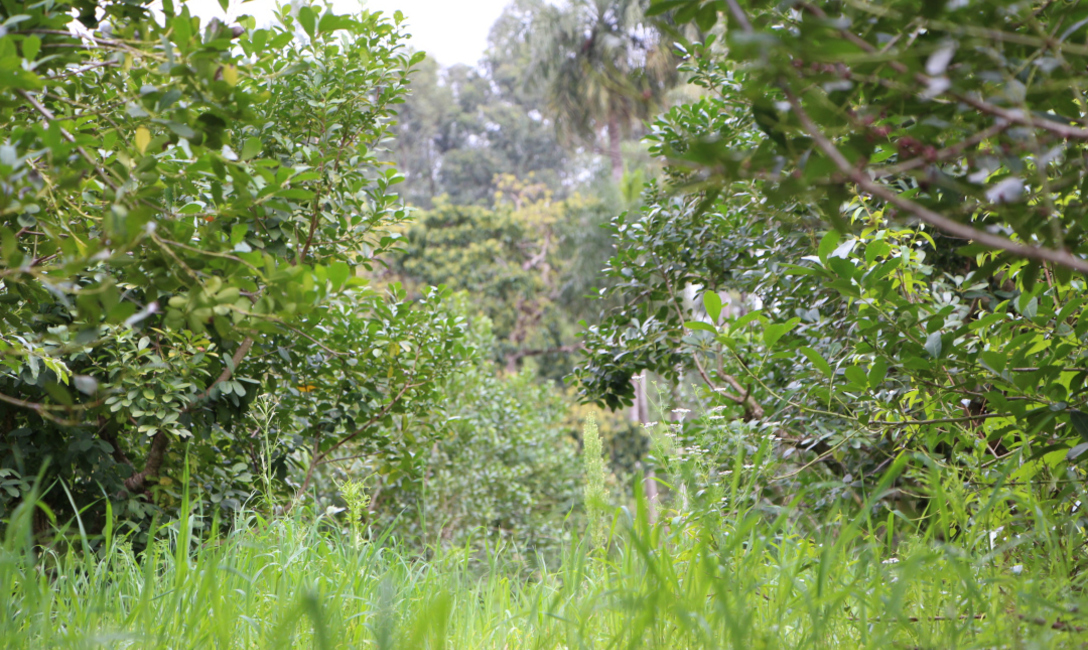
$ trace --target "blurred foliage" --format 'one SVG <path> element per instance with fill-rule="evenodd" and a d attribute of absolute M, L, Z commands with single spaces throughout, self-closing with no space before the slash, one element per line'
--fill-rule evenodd
<path fill-rule="evenodd" d="M 645 18 L 649 0 L 568 0 L 562 3 L 531 2 L 531 23 L 528 40 L 531 56 L 525 81 L 542 89 L 549 109 L 561 134 L 568 139 L 577 138 L 596 146 L 605 133 L 613 181 L 618 183 L 623 176 L 622 140 L 640 120 L 648 119 L 660 109 L 666 94 L 677 81 L 675 54 L 670 39 Z"/>
<path fill-rule="evenodd" d="M 475 69 L 461 64 L 442 69 L 433 59 L 427 59 L 413 72 L 411 92 L 398 112 L 398 123 L 392 157 L 406 178 L 399 190 L 410 205 L 428 209 L 434 207 L 439 197 L 455 205 L 491 205 L 498 187 L 498 178 L 506 174 L 543 183 L 553 192 L 562 192 L 576 180 L 577 168 L 572 166 L 572 156 L 560 146 L 551 121 L 508 84 L 496 80 L 486 67 Z M 493 56 L 506 57 L 496 51 Z"/>
<path fill-rule="evenodd" d="M 527 552 L 554 553 L 569 536 L 568 515 L 581 508 L 577 429 L 569 428 L 563 396 L 551 382 L 541 383 L 531 366 L 513 374 L 498 372 L 493 362 L 482 355 L 464 364 L 441 387 L 442 397 L 428 416 L 416 415 L 404 428 L 434 427 L 435 433 L 430 448 L 418 450 L 413 474 L 394 475 L 376 471 L 384 457 L 364 455 L 336 465 L 333 472 L 367 482 L 372 497 L 366 522 L 375 537 L 388 529 L 404 543 L 451 547 L 506 543 Z M 488 319 L 475 319 L 468 343 L 482 353 L 494 344 Z"/>
<path fill-rule="evenodd" d="M 484 316 L 494 324 L 496 359 L 512 372 L 524 358 L 540 357 L 539 369 L 544 376 L 557 380 L 570 372 L 570 355 L 575 349 L 576 324 L 589 302 L 583 298 L 595 274 L 586 270 L 599 268 L 606 258 L 607 237 L 592 237 L 608 208 L 601 201 L 576 194 L 557 201 L 546 185 L 532 178 L 524 179 L 505 174 L 496 179 L 495 208 L 456 205 L 439 198 L 433 210 L 419 213 L 415 221 L 404 229 L 398 252 L 389 256 L 388 268 L 378 276 L 383 282 L 399 281 L 410 293 L 438 284 L 471 294 L 471 314 Z"/>

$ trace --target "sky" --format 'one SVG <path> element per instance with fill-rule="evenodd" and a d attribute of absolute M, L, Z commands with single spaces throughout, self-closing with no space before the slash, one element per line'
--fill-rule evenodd
<path fill-rule="evenodd" d="M 510 0 L 364 0 L 367 9 L 383 11 L 390 15 L 399 8 L 405 16 L 406 31 L 412 35 L 411 43 L 414 48 L 425 51 L 444 66 L 460 63 L 475 65 L 482 58 L 490 28 Z M 256 17 L 259 24 L 270 21 L 278 0 L 253 0 L 243 3 L 238 0 L 230 0 L 230 15 L 248 14 Z M 205 19 L 224 16 L 217 0 L 183 0 L 193 14 Z M 359 7 L 359 0 L 333 0 L 334 9 L 340 13 L 348 13 Z"/>

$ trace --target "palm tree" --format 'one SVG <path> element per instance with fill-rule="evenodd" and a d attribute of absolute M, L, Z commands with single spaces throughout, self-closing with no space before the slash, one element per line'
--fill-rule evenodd
<path fill-rule="evenodd" d="M 530 42 L 533 54 L 529 80 L 544 84 L 548 102 L 561 133 L 596 144 L 602 131 L 606 130 L 613 179 L 618 182 L 624 173 L 619 144 L 634 120 L 651 117 L 661 106 L 665 94 L 677 78 L 677 61 L 671 51 L 671 44 L 644 16 L 650 0 L 568 0 L 561 6 L 534 0 Z"/>

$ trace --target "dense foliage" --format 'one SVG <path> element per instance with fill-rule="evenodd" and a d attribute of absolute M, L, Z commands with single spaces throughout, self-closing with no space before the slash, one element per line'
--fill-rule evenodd
<path fill-rule="evenodd" d="M 505 49 L 484 61 L 487 67 L 475 69 L 460 65 L 443 70 L 430 58 L 418 66 L 412 76 L 412 91 L 400 111 L 393 148 L 394 160 L 406 179 L 400 190 L 405 200 L 418 207 L 431 208 L 439 196 L 454 204 L 491 204 L 499 188 L 496 179 L 510 175 L 544 184 L 553 191 L 562 191 L 577 173 L 572 157 L 558 143 L 553 122 L 541 113 L 533 96 L 519 92 L 522 79 L 502 79 L 503 70 L 495 69 L 512 55 Z"/>
<path fill-rule="evenodd" d="M 200 22 L 185 9 L 166 2 L 161 23 L 135 3 L 102 3 L 98 19 L 91 4 L 81 33 L 69 32 L 68 4 L 8 5 L 0 46 L 4 58 L 2 174 L 0 383 L 5 511 L 38 472 L 64 480 L 79 507 L 106 494 L 121 499 L 122 512 L 137 520 L 155 509 L 143 496 L 155 485 L 170 494 L 184 455 L 213 500 L 230 509 L 249 495 L 255 475 L 270 470 L 281 480 L 292 461 L 318 466 L 348 442 L 365 438 L 397 456 L 405 444 L 375 428 L 393 415 L 425 409 L 437 380 L 458 362 L 463 323 L 440 305 L 441 291 L 426 291 L 426 300 L 409 303 L 395 286 L 385 293 L 369 289 L 358 273 L 396 242 L 389 230 L 405 216 L 390 188 L 399 178 L 377 159 L 414 61 L 401 47 L 397 26 L 374 13 L 340 17 L 318 6 L 283 12 L 269 29 Z M 254 397 L 266 391 L 278 394 L 283 433 L 276 448 L 261 449 L 242 416 Z M 63 491 L 48 495 L 54 512 L 68 507 Z"/>
<path fill-rule="evenodd" d="M 943 466 L 980 506 L 990 498 L 984 488 L 1009 482 L 1043 495 L 1063 511 L 1083 478 L 1078 462 L 1088 445 L 1086 398 L 1083 233 L 1080 77 L 1084 23 L 1076 5 L 997 3 L 848 5 L 662 2 L 652 9 L 712 31 L 704 41 L 686 43 L 685 70 L 708 94 L 697 101 L 672 108 L 655 123 L 654 151 L 671 162 L 665 178 L 647 190 L 643 211 L 613 220 L 619 250 L 606 271 L 618 280 L 611 291 L 629 298 L 589 329 L 580 380 L 585 396 L 615 406 L 633 400 L 630 377 L 646 368 L 682 385 L 695 379 L 705 403 L 777 437 L 779 454 L 795 462 L 769 481 L 769 497 L 784 499 L 802 484 L 831 475 L 855 495 L 902 455 L 920 452 L 907 474 L 920 481 L 926 467 Z M 896 512 L 926 512 L 928 500 L 908 498 L 897 488 L 884 506 Z M 719 20 L 730 22 L 724 33 L 712 30 Z"/>
<path fill-rule="evenodd" d="M 420 450 L 420 469 L 416 474 L 371 485 L 368 492 L 374 496 L 366 522 L 374 533 L 392 529 L 402 539 L 442 548 L 503 544 L 529 554 L 543 554 L 554 561 L 571 531 L 563 525 L 580 509 L 578 441 L 565 417 L 565 401 L 552 382 L 540 383 L 531 364 L 515 374 L 498 374 L 491 360 L 481 357 L 463 366 L 442 385 L 440 408 L 429 420 L 438 433 L 431 448 Z M 492 348 L 492 335 L 486 318 L 475 321 L 470 339 L 483 355 Z M 381 476 L 361 461 L 342 468 L 345 476 Z M 412 425 L 419 427 L 426 419 L 417 416 Z"/>
<path fill-rule="evenodd" d="M 497 22 L 482 66 L 443 69 L 404 48 L 400 14 L 340 16 L 317 4 L 282 8 L 273 27 L 199 20 L 167 1 L 161 18 L 136 2 L 0 3 L 0 120 L 0 498 L 0 645 L 77 645 L 113 639 L 142 645 L 456 647 L 1070 647 L 1083 644 L 1088 377 L 1086 185 L 1088 10 L 1075 2 L 767 2 L 763 0 L 516 0 Z M 621 139 L 640 132 L 654 163 L 636 163 Z"/>

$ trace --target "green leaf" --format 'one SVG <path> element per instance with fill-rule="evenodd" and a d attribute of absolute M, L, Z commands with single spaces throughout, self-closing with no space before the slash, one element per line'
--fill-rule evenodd
<path fill-rule="evenodd" d="M 1081 443 L 1071 448 L 1070 449 L 1066 456 L 1066 460 L 1072 462 L 1082 455 L 1088 450 L 1088 442 Z"/>
<path fill-rule="evenodd" d="M 826 266 L 828 258 L 837 247 L 840 240 L 840 235 L 835 229 L 827 232 L 821 240 L 818 249 L 818 256 L 821 262 Z"/>
<path fill-rule="evenodd" d="M 722 302 L 720 297 L 717 292 L 708 290 L 703 292 L 703 302 L 707 313 L 713 323 L 718 323 L 722 307 Z"/>
<path fill-rule="evenodd" d="M 289 199 L 300 200 L 306 200 L 314 197 L 314 192 L 300 188 L 287 188 L 276 192 L 276 196 L 277 196 Z"/>
<path fill-rule="evenodd" d="M 41 45 L 41 39 L 35 35 L 30 35 L 24 39 L 22 49 L 24 58 L 29 61 L 33 61 L 37 56 L 40 51 Z"/>
<path fill-rule="evenodd" d="M 187 46 L 192 36 L 192 31 L 191 20 L 187 15 L 175 16 L 171 21 L 171 25 L 173 32 L 173 41 L 180 46 Z"/>
<path fill-rule="evenodd" d="M 48 394 L 56 401 L 64 405 L 69 406 L 73 404 L 73 401 L 71 395 L 65 387 L 56 382 L 46 382 L 43 387 Z"/>
<path fill-rule="evenodd" d="M 698 4 L 693 0 L 655 0 L 645 12 L 646 16 L 651 17 L 665 13 L 672 9 L 688 4 Z"/>
<path fill-rule="evenodd" d="M 352 272 L 350 268 L 345 262 L 336 262 L 328 267 L 327 272 L 334 291 L 343 286 L 344 283 Z"/>
<path fill-rule="evenodd" d="M 846 368 L 844 372 L 845 376 L 850 382 L 852 384 L 860 388 L 867 388 L 869 384 L 867 376 L 864 370 L 858 366 L 851 366 Z"/>
<path fill-rule="evenodd" d="M 1074 429 L 1083 440 L 1088 442 L 1088 414 L 1078 410 L 1072 410 L 1070 413 L 1070 420 Z"/>
<path fill-rule="evenodd" d="M 243 145 L 241 156 L 241 160 L 250 160 L 259 154 L 262 149 L 262 143 L 260 139 L 256 137 L 251 137 L 246 139 Z"/>
<path fill-rule="evenodd" d="M 189 139 L 195 138 L 196 133 L 192 128 L 187 125 L 172 121 L 167 121 L 166 126 L 177 135 L 184 138 Z"/>
<path fill-rule="evenodd" d="M 891 250 L 891 246 L 886 242 L 881 240 L 877 240 L 868 244 L 865 249 L 865 256 L 867 263 L 872 264 L 880 257 L 886 256 Z"/>
<path fill-rule="evenodd" d="M 980 359 L 984 365 L 999 375 L 1005 370 L 1007 363 L 1007 355 L 1002 352 L 990 350 L 980 352 Z"/>
<path fill-rule="evenodd" d="M 764 343 L 769 348 L 773 347 L 776 342 L 800 323 L 800 318 L 795 317 L 784 323 L 768 324 L 764 330 Z"/>
<path fill-rule="evenodd" d="M 1001 312 L 997 312 L 986 316 L 972 323 L 967 327 L 972 331 L 985 328 L 998 322 L 1006 318 L 1005 314 Z"/>
<path fill-rule="evenodd" d="M 326 12 L 321 18 L 317 28 L 320 33 L 328 34 L 341 28 L 342 18 L 330 12 Z"/>
<path fill-rule="evenodd" d="M 809 266 L 802 266 L 784 263 L 780 266 L 786 271 L 786 275 L 809 276 L 819 277 L 824 276 L 826 272 L 822 268 Z"/>
<path fill-rule="evenodd" d="M 730 333 L 739 331 L 750 322 L 761 317 L 761 310 L 754 310 L 729 323 L 729 329 Z"/>
<path fill-rule="evenodd" d="M 833 375 L 833 370 L 829 363 L 820 354 L 810 347 L 803 347 L 799 349 L 819 371 L 829 378 Z"/>
<path fill-rule="evenodd" d="M 717 333 L 717 328 L 711 324 L 701 321 L 689 321 L 684 324 L 687 329 L 694 330 L 709 331 L 707 332 Z"/>
<path fill-rule="evenodd" d="M 1035 318 L 1038 310 L 1038 298 L 1032 295 L 1026 302 L 1023 300 L 1029 296 L 1025 294 L 1020 296 L 1018 303 L 1018 310 L 1022 316 L 1030 320 Z"/>
<path fill-rule="evenodd" d="M 700 8 L 695 17 L 695 21 L 697 25 L 702 31 L 707 32 L 715 25 L 718 19 L 718 10 L 714 3 L 708 3 Z"/>
<path fill-rule="evenodd" d="M 232 246 L 236 246 L 244 241 L 245 236 L 248 230 L 247 224 L 243 223 L 238 223 L 233 225 L 231 229 L 230 242 Z"/>
<path fill-rule="evenodd" d="M 882 358 L 877 358 L 873 363 L 869 370 L 868 383 L 871 389 L 875 390 L 883 383 L 886 377 L 888 369 L 886 361 Z"/>
<path fill-rule="evenodd" d="M 927 353 L 934 359 L 939 358 L 943 349 L 943 344 L 940 331 L 937 331 L 930 334 L 927 338 L 924 346 Z"/>
<path fill-rule="evenodd" d="M 302 6 L 298 12 L 298 21 L 304 30 L 311 39 L 315 37 L 315 26 L 316 18 L 312 9 L 308 6 Z"/>
<path fill-rule="evenodd" d="M 267 42 L 269 32 L 265 29 L 260 29 L 250 33 L 250 40 L 255 51 L 259 53 L 263 50 Z"/>

